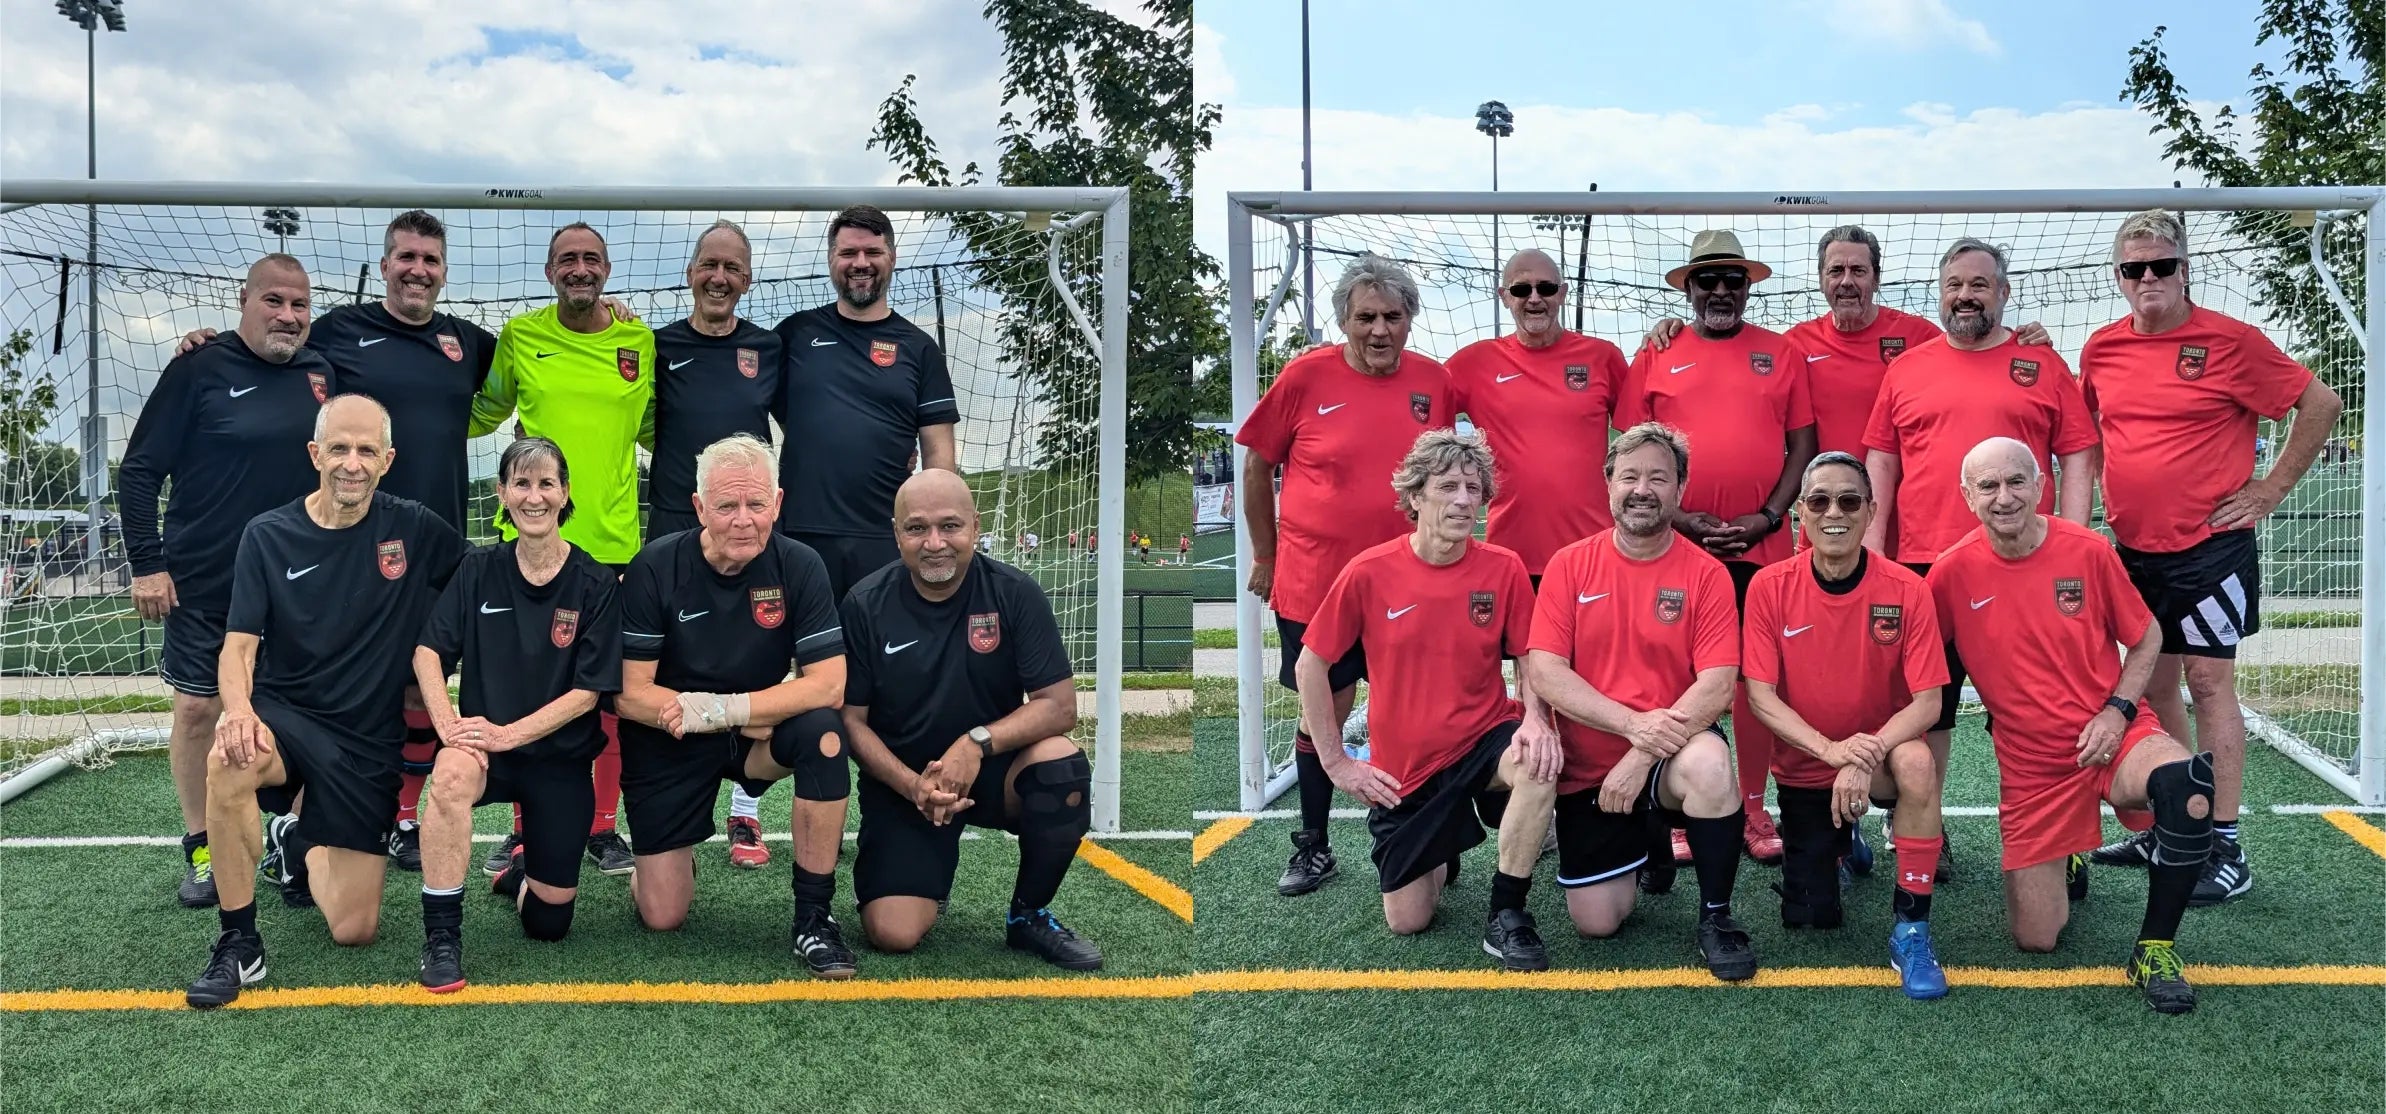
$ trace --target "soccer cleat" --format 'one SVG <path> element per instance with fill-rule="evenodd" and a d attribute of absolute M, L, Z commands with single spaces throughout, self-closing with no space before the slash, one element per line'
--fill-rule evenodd
<path fill-rule="evenodd" d="M 2068 901 L 2075 903 L 2087 899 L 2089 889 L 2089 879 L 2086 867 L 2088 862 L 2087 856 L 2080 854 L 2073 854 L 2066 860 L 2066 884 Z"/>
<path fill-rule="evenodd" d="M 1860 824 L 1850 824 L 1851 842 L 1850 853 L 1844 858 L 1844 864 L 1848 871 L 1858 876 L 1869 877 L 1874 867 L 1875 855 L 1872 848 L 1863 836 Z"/>
<path fill-rule="evenodd" d="M 1760 808 L 1747 811 L 1745 815 L 1743 837 L 1744 847 L 1748 855 L 1760 864 L 1771 866 L 1779 865 L 1783 857 L 1783 843 L 1769 813 Z"/>
<path fill-rule="evenodd" d="M 2186 979 L 2183 966 L 2170 941 L 2139 941 L 2124 969 L 2129 980 L 2143 991 L 2149 1006 L 2158 1013 L 2181 1014 L 2192 1011 L 2196 1004 L 2196 993 Z"/>
<path fill-rule="evenodd" d="M 1104 961 L 1098 948 L 1063 925 L 1046 909 L 1023 911 L 1015 907 L 1007 914 L 1006 945 L 1011 948 L 1031 952 L 1054 966 L 1077 971 L 1100 970 Z"/>
<path fill-rule="evenodd" d="M 463 944 L 460 931 L 449 929 L 428 931 L 422 950 L 419 972 L 421 985 L 431 993 L 450 993 L 462 989 L 466 984 L 462 963 Z"/>
<path fill-rule="evenodd" d="M 1893 857 L 1895 853 L 1895 837 L 1893 829 L 1894 808 L 1881 811 L 1880 830 L 1881 843 L 1878 854 Z"/>
<path fill-rule="evenodd" d="M 1890 937 L 1890 964 L 1900 976 L 1903 991 L 1909 999 L 1930 1000 L 1944 997 L 1948 991 L 1948 984 L 1937 956 L 1927 921 L 1905 921 L 1894 924 Z"/>
<path fill-rule="evenodd" d="M 608 830 L 588 837 L 586 854 L 600 873 L 613 876 L 626 875 L 634 869 L 635 861 L 631 848 L 621 837 L 617 830 Z"/>
<path fill-rule="evenodd" d="M 1670 834 L 1670 845 L 1673 861 L 1676 866 L 1690 865 L 1693 861 L 1693 856 L 1687 837 L 1686 828 L 1672 828 Z"/>
<path fill-rule="evenodd" d="M 178 887 L 178 902 L 186 908 L 202 908 L 214 906 L 218 903 L 217 889 L 213 878 L 210 848 L 204 844 L 191 849 L 186 858 L 184 875 Z"/>
<path fill-rule="evenodd" d="M 259 858 L 257 866 L 257 876 L 263 879 L 278 883 L 281 876 L 282 857 L 279 846 L 268 843 Z M 269 826 L 273 817 L 268 817 L 267 822 Z"/>
<path fill-rule="evenodd" d="M 484 860 L 482 867 L 484 874 L 494 876 L 503 873 L 519 853 L 522 846 L 522 836 L 518 833 L 509 833 L 491 852 Z"/>
<path fill-rule="evenodd" d="M 763 843 L 761 830 L 757 818 L 733 816 L 728 821 L 729 862 L 735 867 L 751 869 L 766 866 L 770 861 L 770 852 Z"/>
<path fill-rule="evenodd" d="M 1697 925 L 1696 936 L 1698 950 L 1715 978 L 1725 981 L 1743 981 L 1754 977 L 1758 970 L 1758 961 L 1749 936 L 1729 913 L 1716 913 L 1702 916 Z"/>
<path fill-rule="evenodd" d="M 267 973 L 262 940 L 227 929 L 221 933 L 213 946 L 210 958 L 201 976 L 187 987 L 186 1003 L 193 1008 L 208 1009 L 226 1005 L 236 1000 L 244 987 L 263 981 Z"/>
<path fill-rule="evenodd" d="M 1278 883 L 1278 893 L 1283 896 L 1297 896 L 1313 892 L 1338 875 L 1338 865 L 1323 831 L 1302 830 L 1293 833 L 1292 839 L 1295 849 Z"/>
<path fill-rule="evenodd" d="M 1483 951 L 1501 961 L 1501 970 L 1516 972 L 1546 971 L 1550 966 L 1548 953 L 1530 913 L 1522 909 L 1501 909 L 1490 914 L 1482 944 Z"/>
<path fill-rule="evenodd" d="M 1557 852 L 1559 844 L 1554 815 L 1539 849 L 1536 860 L 1544 859 Z"/>
<path fill-rule="evenodd" d="M 420 826 L 399 825 L 389 833 L 387 841 L 387 853 L 394 866 L 403 871 L 419 873 L 421 869 Z"/>
<path fill-rule="evenodd" d="M 840 928 L 832 916 L 824 911 L 808 916 L 800 916 L 793 929 L 794 952 L 814 977 L 832 980 L 850 979 L 856 975 L 857 969 L 854 957 L 843 941 Z"/>
<path fill-rule="evenodd" d="M 526 868 L 520 857 L 516 856 L 509 864 L 507 868 L 492 879 L 491 892 L 520 906 L 520 893 L 526 879 Z"/>
<path fill-rule="evenodd" d="M 1652 861 L 1640 867 L 1635 874 L 1639 892 L 1653 896 L 1660 896 L 1670 893 L 1677 878 L 1679 868 L 1671 864 L 1660 864 Z"/>
<path fill-rule="evenodd" d="M 2114 842 L 2105 844 L 2088 853 L 2088 860 L 2095 865 L 2136 868 L 2144 868 L 2151 864 L 2154 845 L 2154 833 L 2150 830 L 2134 833 Z"/>
<path fill-rule="evenodd" d="M 2250 871 L 2240 844 L 2235 841 L 2216 836 L 2212 842 L 2210 855 L 2190 897 L 2189 906 L 2193 908 L 2209 907 L 2235 900 L 2250 892 L 2252 881 Z"/>
<path fill-rule="evenodd" d="M 285 905 L 294 908 L 315 908 L 316 904 L 308 880 L 292 869 L 292 861 L 286 850 L 287 839 L 298 822 L 297 815 L 284 814 L 272 817 L 264 826 L 263 837 L 265 853 L 261 858 L 271 860 L 275 867 L 272 879 L 278 883 Z"/>

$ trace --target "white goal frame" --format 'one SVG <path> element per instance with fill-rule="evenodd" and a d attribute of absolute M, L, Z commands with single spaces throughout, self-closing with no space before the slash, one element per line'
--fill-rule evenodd
<path fill-rule="evenodd" d="M 1238 423 L 1259 401 L 1257 350 L 1299 269 L 1300 236 L 1287 236 L 1291 257 L 1274 291 L 1254 290 L 1254 220 L 1269 220 L 1292 228 L 1305 218 L 1366 215 L 1496 216 L 1574 215 L 1715 215 L 2122 213 L 2144 210 L 2271 210 L 2322 214 L 2365 211 L 2364 409 L 2361 434 L 2365 446 L 2386 446 L 2386 421 L 2377 392 L 2386 382 L 2386 186 L 2097 190 L 1869 191 L 1784 194 L 1716 192 L 1640 193 L 1377 191 L 1352 192 L 1238 191 L 1227 196 L 1227 260 L 1233 413 Z M 2287 740 L 2268 719 L 2248 708 L 2248 734 L 2266 740 L 2361 805 L 2386 805 L 2386 458 L 2371 450 L 2362 459 L 2361 612 L 2358 748 L 2351 773 Z M 1258 811 L 1291 786 L 1296 776 L 1289 765 L 1276 769 L 1269 756 L 1265 723 L 1264 602 L 1240 589 L 1252 572 L 1248 525 L 1238 514 L 1236 555 L 1237 713 L 1241 809 Z M 2324 268 L 2319 271 L 2336 307 L 2350 319 L 2355 313 Z M 1235 475 L 1240 476 L 1247 450 L 1235 445 Z"/>

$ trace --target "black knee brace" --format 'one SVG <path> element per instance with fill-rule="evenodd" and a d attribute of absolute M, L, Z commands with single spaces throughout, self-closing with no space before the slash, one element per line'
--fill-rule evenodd
<path fill-rule="evenodd" d="M 2148 777 L 2148 804 L 2154 816 L 2154 864 L 2165 866 L 2199 866 L 2206 862 L 2211 848 L 2213 824 L 2211 807 L 2214 790 L 2213 756 L 2207 752 L 2157 767 Z M 2191 814 L 2191 802 L 2200 797 L 2203 802 L 2201 818 Z"/>
<path fill-rule="evenodd" d="M 1850 829 L 1834 826 L 1830 816 L 1830 790 L 1783 786 L 1778 789 L 1780 812 L 1779 832 L 1783 842 L 1782 881 L 1775 887 L 1782 899 L 1782 919 L 1785 927 L 1827 929 L 1839 928 L 1845 919 L 1838 886 L 1837 864 L 1850 848 Z"/>
<path fill-rule="evenodd" d="M 839 713 L 831 709 L 813 709 L 780 723 L 773 734 L 769 748 L 774 762 L 794 771 L 795 795 L 801 800 L 836 801 L 845 799 L 850 793 L 849 749 Z"/>
<path fill-rule="evenodd" d="M 530 938 L 545 941 L 559 941 L 567 935 L 574 916 L 574 902 L 550 903 L 541 900 L 537 894 L 527 888 L 521 896 L 520 917 L 525 935 Z"/>
<path fill-rule="evenodd" d="M 1065 837 L 1073 841 L 1090 830 L 1090 796 L 1092 772 L 1090 762 L 1081 751 L 1066 757 L 1030 764 L 1019 771 L 1014 786 L 1022 804 L 1018 830 L 1023 837 L 1036 836 Z"/>

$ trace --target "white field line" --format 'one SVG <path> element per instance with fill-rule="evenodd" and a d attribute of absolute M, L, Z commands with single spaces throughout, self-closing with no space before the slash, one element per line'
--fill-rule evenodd
<path fill-rule="evenodd" d="M 180 846 L 180 836 L 108 836 L 18 837 L 0 838 L 0 849 L 159 846 Z M 1188 831 L 1151 830 L 1113 833 L 1091 833 L 1086 837 L 1098 843 L 1116 841 L 1190 841 L 1195 833 Z M 505 838 L 503 833 L 475 833 L 473 843 L 494 844 Z M 787 843 L 792 838 L 786 833 L 769 832 L 763 835 L 764 842 Z M 976 830 L 969 830 L 960 837 L 966 841 L 987 838 Z M 726 835 L 714 835 L 707 843 L 726 843 Z M 849 831 L 844 838 L 852 842 L 857 836 Z M 1015 839 L 1007 833 L 1001 833 L 1005 839 Z"/>

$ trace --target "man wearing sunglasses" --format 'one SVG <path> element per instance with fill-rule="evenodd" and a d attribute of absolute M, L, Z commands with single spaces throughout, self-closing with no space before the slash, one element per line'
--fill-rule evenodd
<path fill-rule="evenodd" d="M 1751 285 L 1771 276 L 1770 267 L 1745 257 L 1736 235 L 1727 230 L 1706 230 L 1693 237 L 1690 261 L 1666 274 L 1666 283 L 1685 292 L 1691 309 L 1691 328 L 1663 350 L 1646 344 L 1634 359 L 1616 424 L 1623 428 L 1650 419 L 1678 429 L 1700 451 L 1700 472 L 1685 479 L 1674 527 L 1724 563 L 1741 600 L 1759 568 L 1790 555 L 1790 539 L 1783 527 L 1804 468 L 1818 450 L 1805 351 L 1776 333 L 1744 320 Z M 1743 693 L 1732 703 L 1738 777 L 1747 817 L 1743 843 L 1751 857 L 1767 865 L 1780 863 L 1783 845 L 1762 801 L 1774 742 L 1771 732 L 1752 716 Z M 1690 860 L 1685 832 L 1675 832 L 1676 862 Z"/>
<path fill-rule="evenodd" d="M 1942 841 L 1939 771 L 1923 737 L 1937 717 L 1947 666 L 1932 599 L 1921 577 L 1887 559 L 1875 560 L 1860 542 L 1875 508 L 1869 478 L 1854 455 L 1826 451 L 1805 468 L 1798 514 L 1807 553 L 1763 569 L 1748 590 L 1742 654 L 1749 703 L 1756 716 L 1777 733 L 1772 772 L 1779 789 L 1784 857 L 1781 887 L 1784 927 L 1830 929 L 1843 923 L 1836 865 L 1849 851 L 1868 800 L 1885 809 L 1895 807 L 1897 869 L 1889 956 L 1909 999 L 1936 999 L 1948 991 L 1928 929 L 1933 882 Z"/>
<path fill-rule="evenodd" d="M 2105 512 L 2131 580 L 2162 627 L 2162 644 L 2147 699 L 2169 735 L 2187 740 L 2191 721 L 2180 697 L 2181 674 L 2194 697 L 2192 739 L 2215 758 L 2214 820 L 2217 839 L 2190 903 L 2215 905 L 2248 893 L 2252 881 L 2238 837 L 2246 729 L 2235 692 L 2234 660 L 2240 643 L 2259 628 L 2260 567 L 2254 527 L 2282 501 L 2322 449 L 2343 407 L 2337 394 L 2252 326 L 2191 303 L 2186 229 L 2178 216 L 2154 209 L 2126 217 L 2115 238 L 2116 278 L 2131 315 L 2094 333 L 2081 353 L 2082 392 L 2104 436 Z M 2266 476 L 2254 478 L 2256 416 L 2281 421 L 2296 414 L 2291 433 Z M 2098 848 L 2090 857 L 2101 865 L 2145 867 L 2155 847 L 2149 833 Z"/>

